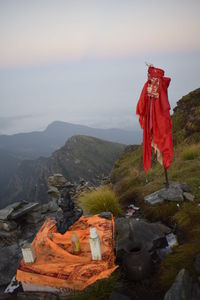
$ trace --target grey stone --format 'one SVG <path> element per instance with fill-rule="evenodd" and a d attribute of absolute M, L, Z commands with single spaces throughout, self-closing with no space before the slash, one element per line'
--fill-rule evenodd
<path fill-rule="evenodd" d="M 40 204 L 36 202 L 33 202 L 25 204 L 23 206 L 15 210 L 11 213 L 9 217 L 14 220 L 26 214 L 30 211 L 34 209 L 35 207 L 39 205 Z"/>
<path fill-rule="evenodd" d="M 130 242 L 129 247 L 126 248 L 126 252 L 123 256 L 122 261 L 123 261 L 123 265 L 127 278 L 132 281 L 139 281 L 147 278 L 151 275 L 152 269 L 152 262 L 150 253 L 148 251 L 145 246 L 135 243 L 131 244 Z"/>
<path fill-rule="evenodd" d="M 28 223 L 35 224 L 41 221 L 43 217 L 41 215 L 41 211 L 35 211 L 28 213 L 25 218 L 25 219 Z"/>
<path fill-rule="evenodd" d="M 123 218 L 116 218 L 115 221 L 115 242 L 116 254 L 122 250 L 126 250 L 127 246 L 128 248 L 131 241 L 132 244 L 138 243 L 142 245 L 149 251 L 155 248 L 156 246 L 156 240 L 161 240 L 159 239 L 165 237 L 165 235 L 171 232 L 170 228 L 160 223 L 151 223 L 144 220 L 138 220 L 138 221 L 132 218 L 131 219 Z"/>
<path fill-rule="evenodd" d="M 191 201 L 193 202 L 195 197 L 194 198 L 194 194 L 193 196 L 192 194 L 187 192 L 183 192 L 183 195 L 186 200 Z"/>
<path fill-rule="evenodd" d="M 106 218 L 104 219 L 112 220 L 112 213 L 110 212 L 102 212 L 98 215 L 102 218 Z"/>
<path fill-rule="evenodd" d="M 6 220 L 10 217 L 11 213 L 15 210 L 13 209 L 17 209 L 21 204 L 20 202 L 16 202 L 0 210 L 0 220 Z"/>
<path fill-rule="evenodd" d="M 0 285 L 7 285 L 11 280 L 16 273 L 16 270 L 18 266 L 19 261 L 21 260 L 22 256 L 21 250 L 18 244 L 14 244 L 12 245 L 7 247 L 3 247 L 0 249 L 1 253 L 0 258 Z"/>
<path fill-rule="evenodd" d="M 171 186 L 170 185 L 168 189 L 164 188 L 159 191 L 159 196 L 163 198 L 164 200 L 173 201 L 182 201 L 184 200 L 183 196 L 183 192 L 182 189 L 177 186 L 178 187 Z"/>
<path fill-rule="evenodd" d="M 149 203 L 149 204 L 153 205 L 161 203 L 165 202 L 164 201 L 164 199 L 159 195 L 159 191 L 157 191 L 153 193 L 144 197 L 144 201 Z"/>
<path fill-rule="evenodd" d="M 51 187 L 49 186 L 53 187 L 57 187 L 59 190 L 66 182 L 66 180 L 62 174 L 55 174 L 53 175 L 48 177 L 48 186 Z"/>
<path fill-rule="evenodd" d="M 55 199 L 52 199 L 52 200 L 48 202 L 48 210 L 51 212 L 56 212 L 57 211 L 59 207 Z"/>
<path fill-rule="evenodd" d="M 173 201 L 182 202 L 184 199 L 183 195 L 183 191 L 181 187 L 181 185 L 182 184 L 173 182 L 169 184 L 169 188 L 163 188 L 151 194 L 144 197 L 144 201 L 152 205 L 162 203 L 166 200 L 169 201 Z"/>
<path fill-rule="evenodd" d="M 194 268 L 197 274 L 200 275 L 200 253 L 199 253 L 195 256 L 194 261 Z"/>
<path fill-rule="evenodd" d="M 192 279 L 187 270 L 183 269 L 177 274 L 176 278 L 170 289 L 169 289 L 165 295 L 164 300 L 188 300 L 192 299 Z"/>
<path fill-rule="evenodd" d="M 57 187 L 51 186 L 50 186 L 48 190 L 48 194 L 59 194 L 59 191 Z"/>
<path fill-rule="evenodd" d="M 191 300 L 199 300 L 200 298 L 200 287 L 198 282 L 195 282 L 193 285 L 192 292 L 192 296 Z"/>
<path fill-rule="evenodd" d="M 190 192 L 190 188 L 188 184 L 186 183 L 180 183 L 180 185 L 181 189 L 185 192 Z"/>
<path fill-rule="evenodd" d="M 17 223 L 13 221 L 4 221 L 0 220 L 0 230 L 3 230 L 8 232 L 13 230 L 17 228 Z"/>

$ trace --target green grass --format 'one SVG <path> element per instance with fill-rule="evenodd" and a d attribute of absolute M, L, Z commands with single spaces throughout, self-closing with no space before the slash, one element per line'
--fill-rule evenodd
<path fill-rule="evenodd" d="M 178 246 L 174 249 L 172 253 L 167 256 L 161 263 L 159 270 L 158 277 L 161 287 L 167 290 L 170 287 L 179 271 L 183 268 L 187 269 L 194 277 L 193 262 L 194 258 L 197 253 L 199 253 L 200 249 L 200 241 L 195 241 L 197 242 L 189 242 L 183 245 Z"/>
<path fill-rule="evenodd" d="M 182 160 L 192 160 L 200 158 L 200 144 L 195 144 L 191 145 L 185 148 L 184 151 L 183 151 L 181 156 Z"/>
<path fill-rule="evenodd" d="M 120 278 L 120 274 L 119 270 L 116 270 L 109 278 L 105 279 L 99 280 L 95 283 L 89 287 L 82 293 L 80 295 L 68 297 L 67 299 L 72 300 L 109 300 L 111 292 L 114 290 L 121 287 Z"/>
<path fill-rule="evenodd" d="M 105 186 L 90 192 L 85 192 L 80 195 L 78 199 L 78 201 L 83 210 L 91 214 L 96 214 L 107 211 L 111 212 L 114 216 L 118 216 L 122 214 L 122 209 L 117 198 L 116 194 L 108 187 Z"/>

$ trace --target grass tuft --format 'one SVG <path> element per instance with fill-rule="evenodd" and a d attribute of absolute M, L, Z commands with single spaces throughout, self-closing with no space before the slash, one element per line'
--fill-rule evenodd
<path fill-rule="evenodd" d="M 114 216 L 120 216 L 122 213 L 122 209 L 117 198 L 116 194 L 108 187 L 104 186 L 104 187 L 98 189 L 91 192 L 84 192 L 79 196 L 78 201 L 83 209 L 85 211 L 91 214 L 97 214 L 102 212 L 107 211 L 111 212 Z"/>

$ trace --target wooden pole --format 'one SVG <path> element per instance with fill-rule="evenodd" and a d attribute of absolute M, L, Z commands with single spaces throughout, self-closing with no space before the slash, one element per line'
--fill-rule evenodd
<path fill-rule="evenodd" d="M 165 179 L 166 179 L 165 185 L 167 189 L 169 188 L 169 184 L 168 177 L 167 169 L 164 168 L 165 175 Z"/>

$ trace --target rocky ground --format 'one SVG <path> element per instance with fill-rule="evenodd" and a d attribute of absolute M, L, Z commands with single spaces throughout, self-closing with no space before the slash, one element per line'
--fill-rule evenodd
<path fill-rule="evenodd" d="M 163 258 L 173 251 L 173 247 L 178 244 L 182 244 L 184 239 L 177 229 L 158 222 L 149 222 L 144 216 L 141 208 L 136 206 L 136 203 L 132 203 L 127 209 L 127 214 L 119 218 L 115 218 L 115 242 L 116 262 L 120 267 L 120 286 L 114 289 L 108 299 L 113 300 L 120 299 L 157 300 L 161 299 L 168 300 L 196 300 L 200 299 L 200 270 L 200 253 L 194 257 L 194 273 L 197 275 L 194 277 L 185 269 L 180 270 L 172 286 L 165 294 L 157 288 L 156 283 L 151 280 Z M 72 216 L 76 210 L 76 198 L 81 192 L 96 189 L 83 180 L 76 186 L 68 181 L 60 174 L 55 174 L 48 178 L 48 191 L 49 199 L 48 203 L 42 205 L 36 202 L 28 203 L 25 201 L 15 203 L 6 207 L 0 211 L 0 246 L 1 250 L 0 263 L 0 279 L 1 291 L 4 291 L 16 272 L 17 266 L 22 257 L 21 250 L 21 246 L 26 242 L 31 242 L 46 218 L 57 216 L 58 206 L 62 201 L 63 191 L 67 192 L 68 198 L 75 203 L 73 207 Z M 144 200 L 153 206 L 159 202 L 174 201 L 178 205 L 184 201 L 194 201 L 193 197 L 187 184 L 175 182 L 171 182 L 168 189 L 163 188 L 151 194 L 146 196 Z M 34 299 L 58 299 L 57 295 L 40 293 L 32 295 L 25 293 L 19 291 L 20 299 L 32 299 L 30 297 L 34 297 Z M 109 184 L 109 179 L 105 178 L 102 183 Z M 109 217 L 108 213 L 103 217 Z"/>

